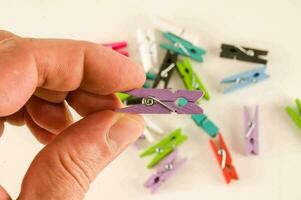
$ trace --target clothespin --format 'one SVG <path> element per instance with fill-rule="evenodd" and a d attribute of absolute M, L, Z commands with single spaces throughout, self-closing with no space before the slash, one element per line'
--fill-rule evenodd
<path fill-rule="evenodd" d="M 191 116 L 195 123 L 205 131 L 209 136 L 213 138 L 218 134 L 219 130 L 219 128 L 210 120 L 208 118 L 205 114 L 196 114 Z"/>
<path fill-rule="evenodd" d="M 152 133 L 150 132 L 155 132 L 157 134 L 163 135 L 164 133 L 164 131 L 156 124 L 145 116 L 144 117 L 145 127 L 143 135 L 144 135 L 147 140 L 151 143 L 153 143 L 155 140 Z"/>
<path fill-rule="evenodd" d="M 164 133 L 163 129 L 160 127 L 155 123 L 151 120 L 149 119 L 145 116 L 144 115 L 144 119 L 146 127 L 154 132 L 158 134 L 163 135 Z"/>
<path fill-rule="evenodd" d="M 199 91 L 178 90 L 174 92 L 169 89 L 147 89 L 144 88 L 140 89 L 135 89 L 124 93 L 137 97 L 139 97 L 135 99 L 136 104 L 123 108 L 117 109 L 116 112 L 140 113 L 149 114 L 169 114 L 173 112 L 180 114 L 199 114 L 203 113 L 203 109 L 196 104 L 196 101 L 203 96 L 203 92 Z"/>
<path fill-rule="evenodd" d="M 127 43 L 126 41 L 122 41 L 122 42 L 111 43 L 103 44 L 102 45 L 110 48 L 126 56 L 128 56 L 129 55 L 127 50 L 122 49 L 126 47 L 127 47 Z"/>
<path fill-rule="evenodd" d="M 147 72 L 146 75 L 146 80 L 143 86 L 143 88 L 153 88 L 153 84 L 157 77 L 157 74 L 151 72 Z"/>
<path fill-rule="evenodd" d="M 222 92 L 227 93 L 229 93 L 234 91 L 245 87 L 256 83 L 260 82 L 269 78 L 269 75 L 265 73 L 266 69 L 266 66 L 262 66 L 251 70 L 234 75 L 225 78 L 220 82 L 223 84 L 233 84 Z"/>
<path fill-rule="evenodd" d="M 286 107 L 286 110 L 289 115 L 294 122 L 300 130 L 301 128 L 301 101 L 298 99 L 296 99 L 297 110 L 296 110 L 293 108 L 289 106 Z"/>
<path fill-rule="evenodd" d="M 180 25 L 169 19 L 168 19 L 161 17 L 156 17 L 153 21 L 153 26 L 162 32 L 169 32 L 182 38 L 186 40 L 190 41 L 195 44 L 198 42 L 199 38 L 196 34 L 191 31 L 187 30 L 185 27 Z"/>
<path fill-rule="evenodd" d="M 161 43 L 160 46 L 161 47 L 163 48 L 182 55 L 190 57 L 190 58 L 200 62 L 203 62 L 203 57 L 202 57 L 206 52 L 205 50 L 200 48 L 185 40 L 171 33 L 167 32 L 163 33 L 163 36 L 173 44 L 167 44 Z"/>
<path fill-rule="evenodd" d="M 177 54 L 170 51 L 167 51 L 166 55 L 165 56 L 162 64 L 161 64 L 159 72 L 155 79 L 153 84 L 153 88 L 156 88 L 162 80 L 164 83 L 164 88 L 166 89 L 167 87 L 172 74 L 176 66 L 177 58 L 178 55 Z"/>
<path fill-rule="evenodd" d="M 137 38 L 139 46 L 140 57 L 145 71 L 147 72 L 152 68 L 155 66 L 157 66 L 158 60 L 158 50 L 155 37 L 155 31 L 152 29 L 148 29 L 146 30 L 142 29 L 138 29 L 137 32 Z"/>
<path fill-rule="evenodd" d="M 146 188 L 150 188 L 151 192 L 154 193 L 159 188 L 161 184 L 167 180 L 175 171 L 185 163 L 187 159 L 185 158 L 183 158 L 179 160 L 176 159 L 177 155 L 177 150 L 174 150 L 173 152 L 168 155 L 165 159 L 160 162 L 160 166 L 157 169 L 156 174 L 154 174 L 148 178 L 144 185 Z"/>
<path fill-rule="evenodd" d="M 255 49 L 246 47 L 242 47 L 237 45 L 233 45 L 223 44 L 221 46 L 221 50 L 220 57 L 234 59 L 236 58 L 238 60 L 252 62 L 262 64 L 267 64 L 267 60 L 264 59 L 259 56 L 264 56 L 268 54 L 268 51 Z"/>
<path fill-rule="evenodd" d="M 221 134 L 219 133 L 217 136 L 216 140 L 211 139 L 210 142 L 212 149 L 222 170 L 226 183 L 229 184 L 233 178 L 233 180 L 238 180 L 238 176 L 235 168 L 232 163 L 232 161 L 230 153 L 227 148 L 223 138 Z"/>
<path fill-rule="evenodd" d="M 130 95 L 122 93 L 116 93 L 116 94 L 120 100 L 120 101 L 125 102 L 130 96 Z"/>
<path fill-rule="evenodd" d="M 183 58 L 183 60 L 177 62 L 177 69 L 185 85 L 188 90 L 201 90 L 204 94 L 204 98 L 207 100 L 211 99 L 210 98 L 210 96 L 207 90 L 204 85 L 201 81 L 198 76 L 194 71 L 190 63 L 188 58 Z"/>
<path fill-rule="evenodd" d="M 156 154 L 155 156 L 147 166 L 149 168 L 151 168 L 155 166 L 163 159 L 168 155 L 178 146 L 184 142 L 187 138 L 187 136 L 183 135 L 181 131 L 181 129 L 177 129 L 171 133 L 156 144 L 152 146 L 143 152 L 140 156 L 140 157 L 144 157 L 152 154 Z"/>
<path fill-rule="evenodd" d="M 258 139 L 259 129 L 259 118 L 258 120 L 259 110 L 258 105 L 257 105 L 255 110 L 255 114 L 253 119 L 251 119 L 250 114 L 247 107 L 245 105 L 244 108 L 244 116 L 245 132 L 246 150 L 246 155 L 255 154 L 253 155 L 258 155 L 259 153 L 259 143 Z"/>

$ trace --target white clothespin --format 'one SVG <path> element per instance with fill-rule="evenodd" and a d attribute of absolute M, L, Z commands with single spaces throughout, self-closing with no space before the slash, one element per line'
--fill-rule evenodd
<path fill-rule="evenodd" d="M 194 44 L 198 43 L 199 39 L 199 38 L 196 34 L 192 32 L 187 30 L 185 27 L 181 26 L 180 26 L 173 21 L 166 19 L 162 17 L 156 17 L 153 21 L 153 23 L 154 27 L 162 32 L 169 32 L 190 42 Z"/>
<path fill-rule="evenodd" d="M 158 45 L 156 44 L 155 33 L 154 29 L 145 29 L 147 30 L 142 29 L 138 29 L 137 32 L 137 38 L 139 46 L 139 49 L 141 61 L 145 71 L 147 72 L 152 68 L 158 64 Z"/>

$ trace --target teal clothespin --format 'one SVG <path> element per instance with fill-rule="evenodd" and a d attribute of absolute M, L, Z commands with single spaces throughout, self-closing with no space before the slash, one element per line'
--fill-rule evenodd
<path fill-rule="evenodd" d="M 300 130 L 301 128 L 301 101 L 298 99 L 296 99 L 297 110 L 293 109 L 292 107 L 288 106 L 285 108 L 287 112 L 292 119 Z"/>
<path fill-rule="evenodd" d="M 218 134 L 219 130 L 217 126 L 210 120 L 208 118 L 205 114 L 195 114 L 197 115 L 192 115 L 192 118 L 198 126 L 200 126 L 207 134 L 213 138 Z"/>
<path fill-rule="evenodd" d="M 190 63 L 188 58 L 184 58 L 182 61 L 178 61 L 176 65 L 178 71 L 181 76 L 183 81 L 185 85 L 188 90 L 201 90 L 204 94 L 204 98 L 207 100 L 211 99 L 210 98 L 210 96 L 207 90 L 204 85 L 201 81 L 197 74 L 194 72 L 192 67 Z"/>
<path fill-rule="evenodd" d="M 140 156 L 140 157 L 144 157 L 152 154 L 156 154 L 154 158 L 152 160 L 147 166 L 149 168 L 151 168 L 155 166 L 156 165 L 169 154 L 178 146 L 184 142 L 187 138 L 187 136 L 182 134 L 181 131 L 181 129 L 177 129 L 171 133 L 166 137 L 156 144 L 152 146 L 143 152 Z"/>
<path fill-rule="evenodd" d="M 147 72 L 146 75 L 146 80 L 143 86 L 143 88 L 152 88 L 153 83 L 150 82 L 152 82 L 156 79 L 157 75 L 157 74 L 151 72 Z"/>
<path fill-rule="evenodd" d="M 190 58 L 200 62 L 203 62 L 203 57 L 202 57 L 206 52 L 205 50 L 193 45 L 193 44 L 171 33 L 167 32 L 166 32 L 162 34 L 165 38 L 172 42 L 172 44 L 165 44 L 161 43 L 160 46 L 161 47 L 165 49 L 169 50 L 182 55 L 190 57 Z"/>

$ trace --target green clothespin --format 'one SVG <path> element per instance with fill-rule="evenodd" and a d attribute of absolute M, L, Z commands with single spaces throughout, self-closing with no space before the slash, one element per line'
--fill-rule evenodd
<path fill-rule="evenodd" d="M 296 99 L 297 110 L 296 110 L 289 106 L 286 107 L 286 110 L 289 115 L 298 127 L 300 130 L 301 128 L 301 101 L 298 99 Z"/>
<path fill-rule="evenodd" d="M 143 152 L 140 156 L 140 157 L 144 157 L 155 153 L 156 154 L 154 158 L 152 160 L 147 166 L 149 168 L 151 168 L 158 164 L 159 162 L 169 154 L 178 146 L 184 142 L 187 138 L 187 136 L 182 134 L 181 131 L 180 127 L 179 129 L 177 129 L 171 133 L 166 137 L 156 144 L 152 146 Z"/>
<path fill-rule="evenodd" d="M 173 44 L 165 44 L 161 43 L 160 46 L 161 47 L 163 48 L 182 55 L 190 57 L 190 58 L 200 62 L 203 62 L 203 57 L 202 57 L 206 52 L 205 50 L 193 45 L 193 44 L 171 33 L 167 32 L 163 33 L 163 36 Z"/>
<path fill-rule="evenodd" d="M 130 95 L 122 93 L 116 93 L 116 94 L 121 101 L 123 102 L 127 100 L 130 96 Z"/>
<path fill-rule="evenodd" d="M 201 90 L 204 94 L 204 98 L 207 100 L 211 99 L 210 98 L 210 96 L 207 90 L 204 85 L 201 81 L 198 76 L 193 70 L 188 58 L 184 58 L 182 61 L 178 61 L 176 65 L 178 71 L 181 76 L 183 81 L 185 85 L 188 90 Z"/>
<path fill-rule="evenodd" d="M 208 118 L 205 114 L 195 114 L 197 115 L 192 115 L 192 118 L 198 126 L 202 128 L 207 134 L 213 138 L 218 134 L 219 130 L 217 126 L 210 120 Z"/>

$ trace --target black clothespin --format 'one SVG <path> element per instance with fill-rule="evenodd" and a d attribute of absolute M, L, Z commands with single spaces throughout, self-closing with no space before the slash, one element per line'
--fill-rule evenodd
<path fill-rule="evenodd" d="M 267 60 L 261 58 L 260 56 L 264 56 L 268 54 L 268 51 L 255 49 L 250 48 L 246 47 L 237 46 L 233 45 L 223 44 L 221 46 L 221 50 L 220 57 L 234 59 L 236 58 L 238 60 L 257 63 L 263 64 L 267 64 Z"/>
<path fill-rule="evenodd" d="M 164 59 L 162 64 L 161 65 L 159 72 L 155 79 L 153 84 L 153 88 L 156 88 L 162 80 L 164 83 L 164 88 L 166 89 L 168 85 L 170 79 L 173 72 L 176 67 L 177 58 L 178 54 L 176 53 L 170 52 L 172 51 L 167 51 L 167 52 Z"/>

